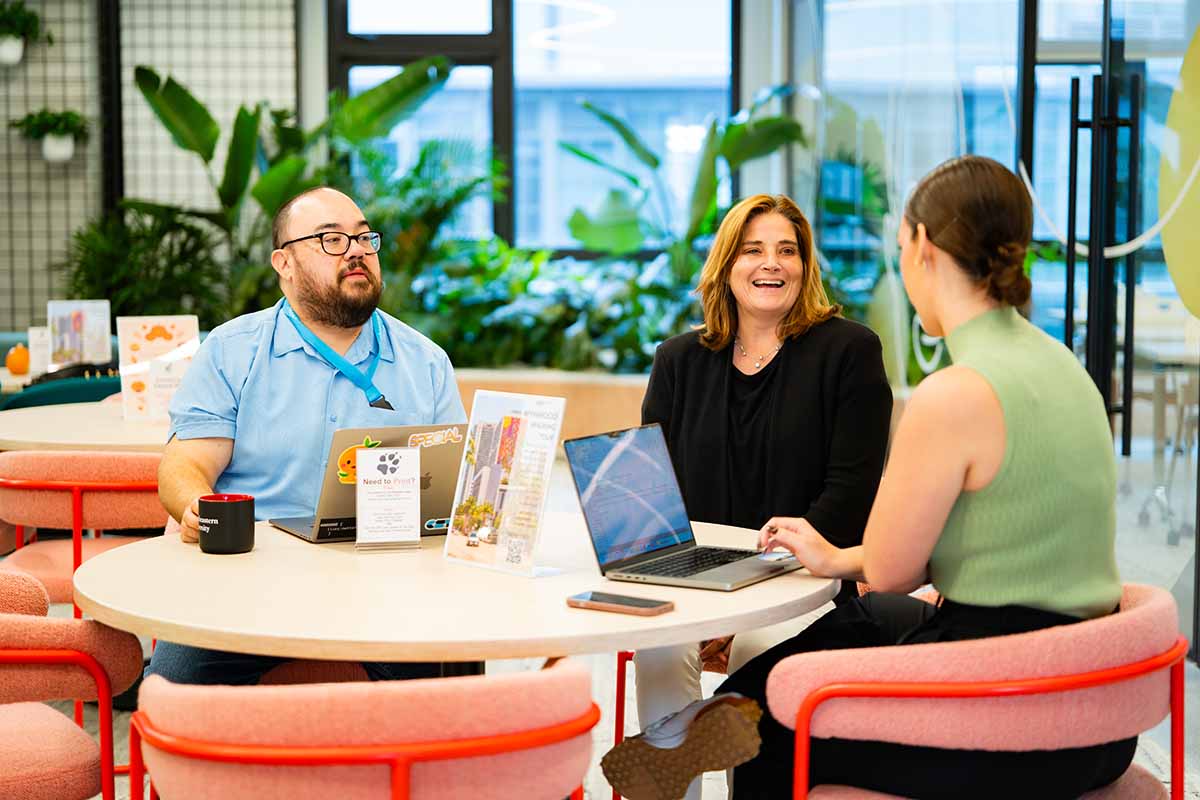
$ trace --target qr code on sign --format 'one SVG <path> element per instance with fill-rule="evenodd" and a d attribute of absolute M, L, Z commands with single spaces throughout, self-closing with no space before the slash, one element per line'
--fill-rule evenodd
<path fill-rule="evenodd" d="M 524 557 L 525 543 L 524 539 L 517 537 L 508 537 L 506 542 L 507 546 L 506 555 L 506 563 L 515 564 L 520 565 L 523 561 Z"/>

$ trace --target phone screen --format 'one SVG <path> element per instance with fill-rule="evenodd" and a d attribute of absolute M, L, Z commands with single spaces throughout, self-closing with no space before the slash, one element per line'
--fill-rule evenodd
<path fill-rule="evenodd" d="M 653 608 L 664 605 L 666 601 L 591 591 L 578 594 L 572 597 L 578 600 L 629 606 L 641 608 Z"/>

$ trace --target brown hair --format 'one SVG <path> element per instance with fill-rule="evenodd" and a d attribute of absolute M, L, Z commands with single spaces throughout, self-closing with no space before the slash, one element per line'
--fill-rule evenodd
<path fill-rule="evenodd" d="M 945 161 L 924 177 L 913 191 L 903 213 L 916 237 L 916 225 L 924 223 L 928 240 L 952 257 L 960 268 L 985 288 L 993 299 L 1012 306 L 1022 306 L 1030 298 L 1031 282 L 1024 269 L 1025 255 L 1031 239 L 1033 222 L 1031 199 L 1023 183 L 1013 172 L 994 160 L 979 156 L 965 156 Z"/>
<path fill-rule="evenodd" d="M 737 306 L 728 282 L 732 267 L 738 256 L 749 223 L 758 216 L 776 212 L 791 222 L 795 230 L 803 268 L 801 289 L 795 304 L 779 323 L 777 334 L 781 340 L 801 335 L 812 327 L 838 314 L 841 307 L 831 303 L 825 291 L 815 259 L 812 229 L 807 219 L 794 201 L 784 195 L 757 194 L 744 199 L 732 207 L 722 221 L 701 273 L 697 291 L 701 298 L 704 320 L 699 341 L 706 347 L 715 351 L 723 349 L 732 341 L 737 327 Z"/>

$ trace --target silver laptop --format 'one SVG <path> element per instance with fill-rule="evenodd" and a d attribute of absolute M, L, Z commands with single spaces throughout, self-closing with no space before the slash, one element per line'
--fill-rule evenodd
<path fill-rule="evenodd" d="M 365 447 L 420 447 L 420 454 L 422 535 L 445 534 L 448 528 L 457 476 L 465 441 L 466 424 L 430 425 L 343 429 L 335 431 L 332 439 L 321 492 L 314 516 L 268 520 L 272 525 L 308 541 L 321 543 L 354 540 L 356 535 L 355 451 Z"/>
<path fill-rule="evenodd" d="M 764 560 L 757 551 L 751 550 L 697 546 L 660 425 L 652 425 L 568 440 L 563 443 L 589 533 L 603 576 L 615 580 L 729 591 L 802 568 L 794 559 Z"/>

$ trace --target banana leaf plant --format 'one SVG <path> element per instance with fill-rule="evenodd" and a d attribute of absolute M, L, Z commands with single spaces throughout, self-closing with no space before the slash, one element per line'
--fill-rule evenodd
<path fill-rule="evenodd" d="M 660 170 L 662 162 L 629 125 L 611 113 L 585 101 L 581 105 L 615 133 L 638 164 L 637 172 L 625 169 L 573 143 L 559 142 L 561 149 L 618 177 L 626 187 L 609 190 L 595 211 L 576 208 L 568 219 L 569 232 L 584 248 L 617 257 L 632 254 L 653 243 L 669 254 L 672 277 L 680 285 L 691 286 L 701 262 L 696 252 L 696 239 L 714 232 L 718 217 L 717 200 L 720 181 L 735 173 L 743 164 L 769 155 L 786 146 L 808 144 L 802 125 L 787 115 L 762 115 L 762 110 L 771 100 L 792 94 L 792 86 L 780 85 L 760 89 L 750 105 L 725 120 L 710 119 L 702 144 L 685 219 L 672 219 L 667 189 Z"/>
<path fill-rule="evenodd" d="M 397 75 L 352 98 L 331 93 L 329 117 L 308 133 L 294 123 L 290 112 L 271 109 L 263 103 L 238 108 L 220 177 L 216 174 L 213 162 L 221 129 L 206 106 L 173 77 L 161 78 L 153 69 L 139 65 L 135 70 L 135 84 L 177 146 L 200 157 L 214 191 L 212 208 L 181 207 L 133 199 L 124 201 L 126 207 L 151 213 L 166 212 L 205 220 L 221 231 L 235 265 L 263 265 L 261 249 L 269 234 L 270 220 L 287 199 L 320 181 L 312 152 L 318 144 L 327 144 L 336 159 L 339 152 L 385 134 L 412 114 L 447 81 L 454 64 L 444 57 L 429 57 L 412 63 Z M 234 314 L 239 311 L 236 297 L 255 290 L 263 275 L 233 275 Z"/>

